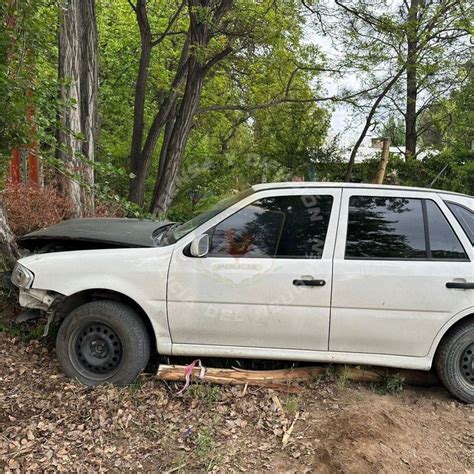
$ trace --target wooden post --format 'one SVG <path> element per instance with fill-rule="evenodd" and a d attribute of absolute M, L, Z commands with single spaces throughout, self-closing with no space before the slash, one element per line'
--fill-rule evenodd
<path fill-rule="evenodd" d="M 375 184 L 382 184 L 384 180 L 385 173 L 387 164 L 389 159 L 390 139 L 386 137 L 382 139 L 383 144 L 382 149 L 382 156 L 378 168 L 376 176 L 373 182 Z"/>

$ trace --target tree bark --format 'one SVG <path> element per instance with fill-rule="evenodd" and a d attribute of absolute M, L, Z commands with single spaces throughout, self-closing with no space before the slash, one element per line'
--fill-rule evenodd
<path fill-rule="evenodd" d="M 140 94 L 140 107 L 136 107 L 134 111 L 134 137 L 140 133 L 140 137 L 132 138 L 131 163 L 131 169 L 134 175 L 129 184 L 129 200 L 142 206 L 143 204 L 145 192 L 145 182 L 148 175 L 153 153 L 156 147 L 157 142 L 163 127 L 168 121 L 170 112 L 175 106 L 178 94 L 178 88 L 185 78 L 186 72 L 186 65 L 189 55 L 189 36 L 185 41 L 181 53 L 175 77 L 171 85 L 169 95 L 163 100 L 148 132 L 145 142 L 142 148 L 143 134 L 144 112 L 144 103 L 147 78 L 141 77 L 139 71 L 139 79 L 136 86 L 136 97 Z M 135 120 L 139 123 L 137 131 L 135 128 Z"/>
<path fill-rule="evenodd" d="M 61 188 L 71 202 L 74 216 L 79 217 L 92 214 L 94 207 L 94 170 L 92 165 L 83 160 L 95 162 L 98 130 L 98 114 L 97 103 L 98 81 L 97 32 L 94 0 L 68 0 L 62 14 L 58 37 L 59 49 L 59 78 L 61 85 L 60 96 L 65 108 L 60 112 L 60 125 L 58 133 L 58 157 L 63 161 L 66 177 L 62 179 Z"/>
<path fill-rule="evenodd" d="M 231 7 L 234 0 L 221 0 L 217 2 L 206 0 L 188 0 L 188 5 L 190 20 L 189 38 L 190 44 L 190 55 L 186 62 L 187 70 L 185 90 L 173 126 L 168 130 L 168 134 L 163 143 L 165 148 L 159 159 L 165 162 L 160 165 L 158 178 L 155 185 L 153 197 L 150 207 L 150 213 L 164 213 L 168 211 L 176 191 L 178 174 L 183 158 L 185 149 L 198 108 L 205 76 L 214 65 L 231 53 L 232 49 L 228 46 L 216 54 L 206 62 L 198 59 L 197 54 L 208 46 L 212 33 L 210 26 L 217 28 L 225 14 Z M 212 21 L 201 19 L 199 10 L 200 6 L 208 8 L 214 3 L 215 7 Z"/>
<path fill-rule="evenodd" d="M 150 212 L 155 213 L 165 213 L 168 211 L 175 194 L 178 174 L 184 154 L 184 150 L 190 133 L 201 95 L 204 78 L 204 72 L 193 58 L 190 63 L 184 95 L 179 108 L 177 116 L 173 123 L 168 125 L 168 129 L 163 142 L 163 153 L 160 154 L 160 171 L 155 187 L 153 197 L 150 208 Z"/>
<path fill-rule="evenodd" d="M 416 154 L 417 136 L 416 130 L 417 112 L 416 114 L 418 88 L 417 79 L 417 69 L 418 27 L 418 22 L 419 0 L 411 0 L 408 12 L 407 37 L 406 86 L 406 100 L 405 123 L 405 144 L 406 150 L 405 155 L 407 160 L 415 158 Z"/>
<path fill-rule="evenodd" d="M 206 62 L 202 58 L 198 59 L 206 49 L 214 31 L 219 25 L 226 12 L 231 8 L 234 0 L 184 0 L 182 5 L 170 20 L 167 31 L 176 19 L 182 7 L 187 3 L 190 22 L 188 34 L 184 43 L 176 70 L 176 74 L 167 96 L 161 103 L 143 144 L 143 102 L 147 76 L 139 75 L 140 81 L 137 81 L 137 88 L 141 89 L 140 93 L 139 107 L 133 112 L 140 115 L 137 119 L 136 131 L 134 121 L 134 136 L 132 140 L 131 163 L 134 175 L 129 184 L 129 199 L 143 206 L 145 191 L 145 183 L 157 142 L 164 127 L 165 131 L 160 157 L 159 171 L 150 208 L 153 212 L 166 212 L 175 193 L 177 177 L 186 145 L 199 104 L 204 78 L 210 69 L 233 50 L 228 46 L 216 54 Z M 202 14 L 203 9 L 214 13 L 211 20 Z M 181 101 L 179 88 L 185 79 L 186 83 Z M 158 40 L 151 41 L 151 48 L 165 36 L 164 32 Z M 140 0 L 135 8 L 140 25 L 139 12 Z"/>
<path fill-rule="evenodd" d="M 143 204 L 143 194 L 140 193 L 141 188 L 144 187 L 144 178 L 141 174 L 140 162 L 142 146 L 144 126 L 144 115 L 145 107 L 146 87 L 151 56 L 152 44 L 152 38 L 146 10 L 146 0 L 138 0 L 135 8 L 136 16 L 139 27 L 141 40 L 141 51 L 136 83 L 135 88 L 135 93 L 132 137 L 130 157 L 130 170 L 136 176 L 132 179 L 129 191 L 129 200 L 141 205 Z"/>
<path fill-rule="evenodd" d="M 316 376 L 322 376 L 327 373 L 328 366 L 317 366 L 313 367 L 305 367 L 277 370 L 260 370 L 256 371 L 235 369 L 206 368 L 202 381 L 220 384 L 249 385 L 262 386 L 279 390 L 289 387 L 288 383 L 306 381 Z M 436 375 L 430 372 L 411 370 L 399 370 L 387 369 L 350 367 L 339 365 L 336 371 L 348 380 L 365 383 L 373 383 L 382 382 L 391 377 L 399 377 L 405 384 L 419 386 L 434 386 L 440 383 Z M 185 381 L 185 366 L 168 365 L 160 364 L 157 374 L 158 379 L 170 381 Z M 197 367 L 192 370 L 192 377 L 198 380 L 202 370 Z"/>
<path fill-rule="evenodd" d="M 385 137 L 383 140 L 382 156 L 380 161 L 376 175 L 374 179 L 374 184 L 383 184 L 384 179 L 387 165 L 388 164 L 390 148 L 390 138 Z"/>
<path fill-rule="evenodd" d="M 0 202 L 0 251 L 3 267 L 6 268 L 19 257 L 19 253 L 18 248 L 16 244 L 15 237 L 8 224 L 7 218 L 3 203 Z"/>

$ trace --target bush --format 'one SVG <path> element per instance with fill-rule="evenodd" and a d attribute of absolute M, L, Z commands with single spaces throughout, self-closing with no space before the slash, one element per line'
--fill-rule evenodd
<path fill-rule="evenodd" d="M 26 184 L 8 184 L 1 194 L 6 208 L 10 227 L 16 236 L 21 236 L 29 232 L 55 224 L 64 219 L 71 217 L 71 205 L 68 199 L 63 196 L 54 188 L 39 187 Z"/>

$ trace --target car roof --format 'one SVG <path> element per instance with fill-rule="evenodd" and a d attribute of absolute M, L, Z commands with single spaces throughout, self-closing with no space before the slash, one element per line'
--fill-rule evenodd
<path fill-rule="evenodd" d="M 388 190 L 386 189 L 413 191 L 429 192 L 459 196 L 471 198 L 473 197 L 465 194 L 442 190 L 429 188 L 388 185 L 361 183 L 328 182 L 309 182 L 304 181 L 300 182 L 282 182 L 258 184 L 251 187 L 256 191 L 272 189 L 292 188 L 325 187 L 347 188 L 362 189 L 381 189 Z"/>

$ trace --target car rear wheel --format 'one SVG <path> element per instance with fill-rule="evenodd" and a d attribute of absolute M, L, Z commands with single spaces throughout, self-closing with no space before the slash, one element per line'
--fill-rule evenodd
<path fill-rule="evenodd" d="M 436 361 L 436 367 L 440 378 L 445 386 L 455 397 L 464 402 L 469 403 L 474 403 L 474 322 L 472 320 L 461 324 L 453 329 L 442 341 L 438 350 Z"/>
<path fill-rule="evenodd" d="M 146 365 L 150 355 L 150 338 L 145 325 L 137 313 L 129 307 L 121 303 L 113 301 L 102 300 L 88 303 L 73 310 L 64 320 L 59 329 L 56 346 L 59 361 L 66 375 L 77 379 L 86 385 L 93 386 L 104 383 L 109 383 L 119 385 L 125 385 L 133 382 Z"/>

